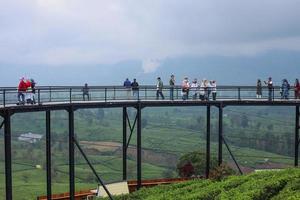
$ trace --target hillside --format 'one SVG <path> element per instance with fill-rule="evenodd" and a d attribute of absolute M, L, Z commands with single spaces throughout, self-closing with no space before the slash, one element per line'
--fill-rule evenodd
<path fill-rule="evenodd" d="M 183 183 L 175 184 L 164 186 L 159 186 L 148 189 L 141 189 L 140 191 L 124 196 L 115 197 L 116 200 L 175 200 L 173 199 L 182 200 L 199 200 L 203 199 L 207 200 L 214 199 L 241 199 L 246 200 L 255 199 L 268 200 L 266 199 L 279 200 L 291 200 L 300 198 L 300 169 L 286 169 L 288 170 L 276 171 L 269 171 L 252 173 L 252 174 L 244 176 L 233 176 L 219 182 L 215 182 L 210 180 L 196 180 Z"/>

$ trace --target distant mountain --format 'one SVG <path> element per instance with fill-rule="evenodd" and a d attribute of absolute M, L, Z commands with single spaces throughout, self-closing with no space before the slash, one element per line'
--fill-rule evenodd
<path fill-rule="evenodd" d="M 142 61 L 136 60 L 126 61 L 108 65 L 95 65 L 51 66 L 17 66 L 0 64 L 0 72 L 1 76 L 0 83 L 1 86 L 15 86 L 18 82 L 19 77 L 23 75 L 34 78 L 40 85 L 82 85 L 87 82 L 91 85 L 99 85 L 122 84 L 125 78 L 137 78 L 140 84 L 155 84 L 157 76 L 161 76 L 166 85 L 170 75 L 175 74 L 178 84 L 185 75 L 191 79 L 196 78 L 200 79 L 204 78 L 217 80 L 219 84 L 251 85 L 255 84 L 257 78 L 266 79 L 270 76 L 272 76 L 276 84 L 279 84 L 283 78 L 287 78 L 293 83 L 295 78 L 300 76 L 300 56 L 299 52 L 286 52 L 272 51 L 261 55 L 251 56 L 201 56 L 197 57 L 193 56 L 185 56 L 173 58 L 167 58 L 162 60 L 161 64 L 156 71 L 149 73 L 144 73 L 142 66 Z"/>

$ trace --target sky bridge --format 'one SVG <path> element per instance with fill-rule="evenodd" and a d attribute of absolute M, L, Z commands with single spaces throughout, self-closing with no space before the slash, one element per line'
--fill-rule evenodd
<path fill-rule="evenodd" d="M 288 99 L 282 99 L 280 87 L 275 87 L 270 90 L 266 87 L 262 87 L 262 97 L 257 99 L 255 86 L 221 86 L 217 87 L 217 92 L 216 99 L 212 99 L 212 94 L 207 98 L 209 92 L 205 90 L 206 98 L 202 99 L 199 98 L 200 91 L 190 90 L 187 100 L 182 100 L 182 90 L 180 86 L 175 86 L 174 88 L 166 87 L 163 89 L 164 99 L 161 98 L 157 99 L 156 92 L 156 86 L 141 86 L 133 93 L 132 88 L 125 88 L 121 86 L 89 86 L 87 91 L 81 86 L 42 86 L 37 88 L 34 95 L 35 103 L 31 104 L 17 105 L 18 97 L 17 89 L 12 87 L 6 87 L 0 88 L 0 114 L 3 119 L 0 123 L 0 128 L 4 128 L 6 199 L 9 200 L 13 199 L 12 194 L 11 128 L 11 117 L 14 113 L 33 112 L 45 112 L 46 118 L 45 124 L 46 128 L 46 145 L 45 149 L 46 153 L 47 193 L 48 199 L 51 199 L 52 192 L 51 187 L 51 111 L 58 110 L 65 110 L 68 114 L 68 123 L 69 135 L 68 139 L 69 147 L 69 185 L 70 199 L 74 199 L 75 191 L 75 158 L 74 154 L 76 146 L 85 159 L 100 184 L 104 185 L 101 177 L 101 172 L 97 173 L 75 137 L 74 124 L 74 112 L 79 109 L 98 108 L 120 108 L 124 111 L 122 115 L 123 121 L 123 144 L 122 148 L 123 156 L 123 180 L 127 180 L 127 149 L 135 129 L 137 136 L 137 188 L 141 188 L 142 178 L 142 127 L 141 123 L 142 115 L 142 109 L 146 107 L 195 106 L 202 106 L 206 107 L 206 172 L 205 176 L 208 178 L 210 169 L 211 119 L 211 107 L 217 107 L 219 112 L 218 115 L 218 165 L 222 164 L 223 146 L 227 149 L 240 173 L 242 172 L 223 135 L 223 108 L 229 106 L 290 106 L 295 108 L 294 166 L 298 166 L 299 150 L 299 113 L 300 99 L 295 99 L 292 88 L 290 91 L 290 95 Z M 135 108 L 137 112 L 132 125 L 127 111 L 127 108 Z M 196 91 L 198 97 L 192 98 Z"/>

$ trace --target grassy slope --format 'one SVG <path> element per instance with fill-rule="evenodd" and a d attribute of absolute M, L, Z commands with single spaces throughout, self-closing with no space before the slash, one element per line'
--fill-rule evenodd
<path fill-rule="evenodd" d="M 286 169 L 288 170 L 276 171 L 271 171 L 259 172 L 244 176 L 233 176 L 219 182 L 214 182 L 210 180 L 196 180 L 183 183 L 175 184 L 164 186 L 159 186 L 148 189 L 142 189 L 139 191 L 128 195 L 115 197 L 116 200 L 174 200 L 172 199 L 181 200 L 199 200 L 203 199 L 207 200 L 214 199 L 241 199 L 239 200 L 262 199 L 264 200 L 269 199 L 277 200 L 286 199 L 300 199 L 300 169 Z"/>

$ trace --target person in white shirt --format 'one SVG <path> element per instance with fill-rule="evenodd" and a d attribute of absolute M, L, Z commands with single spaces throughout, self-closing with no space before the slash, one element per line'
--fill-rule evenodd
<path fill-rule="evenodd" d="M 199 84 L 197 83 L 197 79 L 194 79 L 191 85 L 191 90 L 193 97 L 192 95 L 193 99 L 193 100 L 197 99 L 198 94 L 199 90 Z"/>

